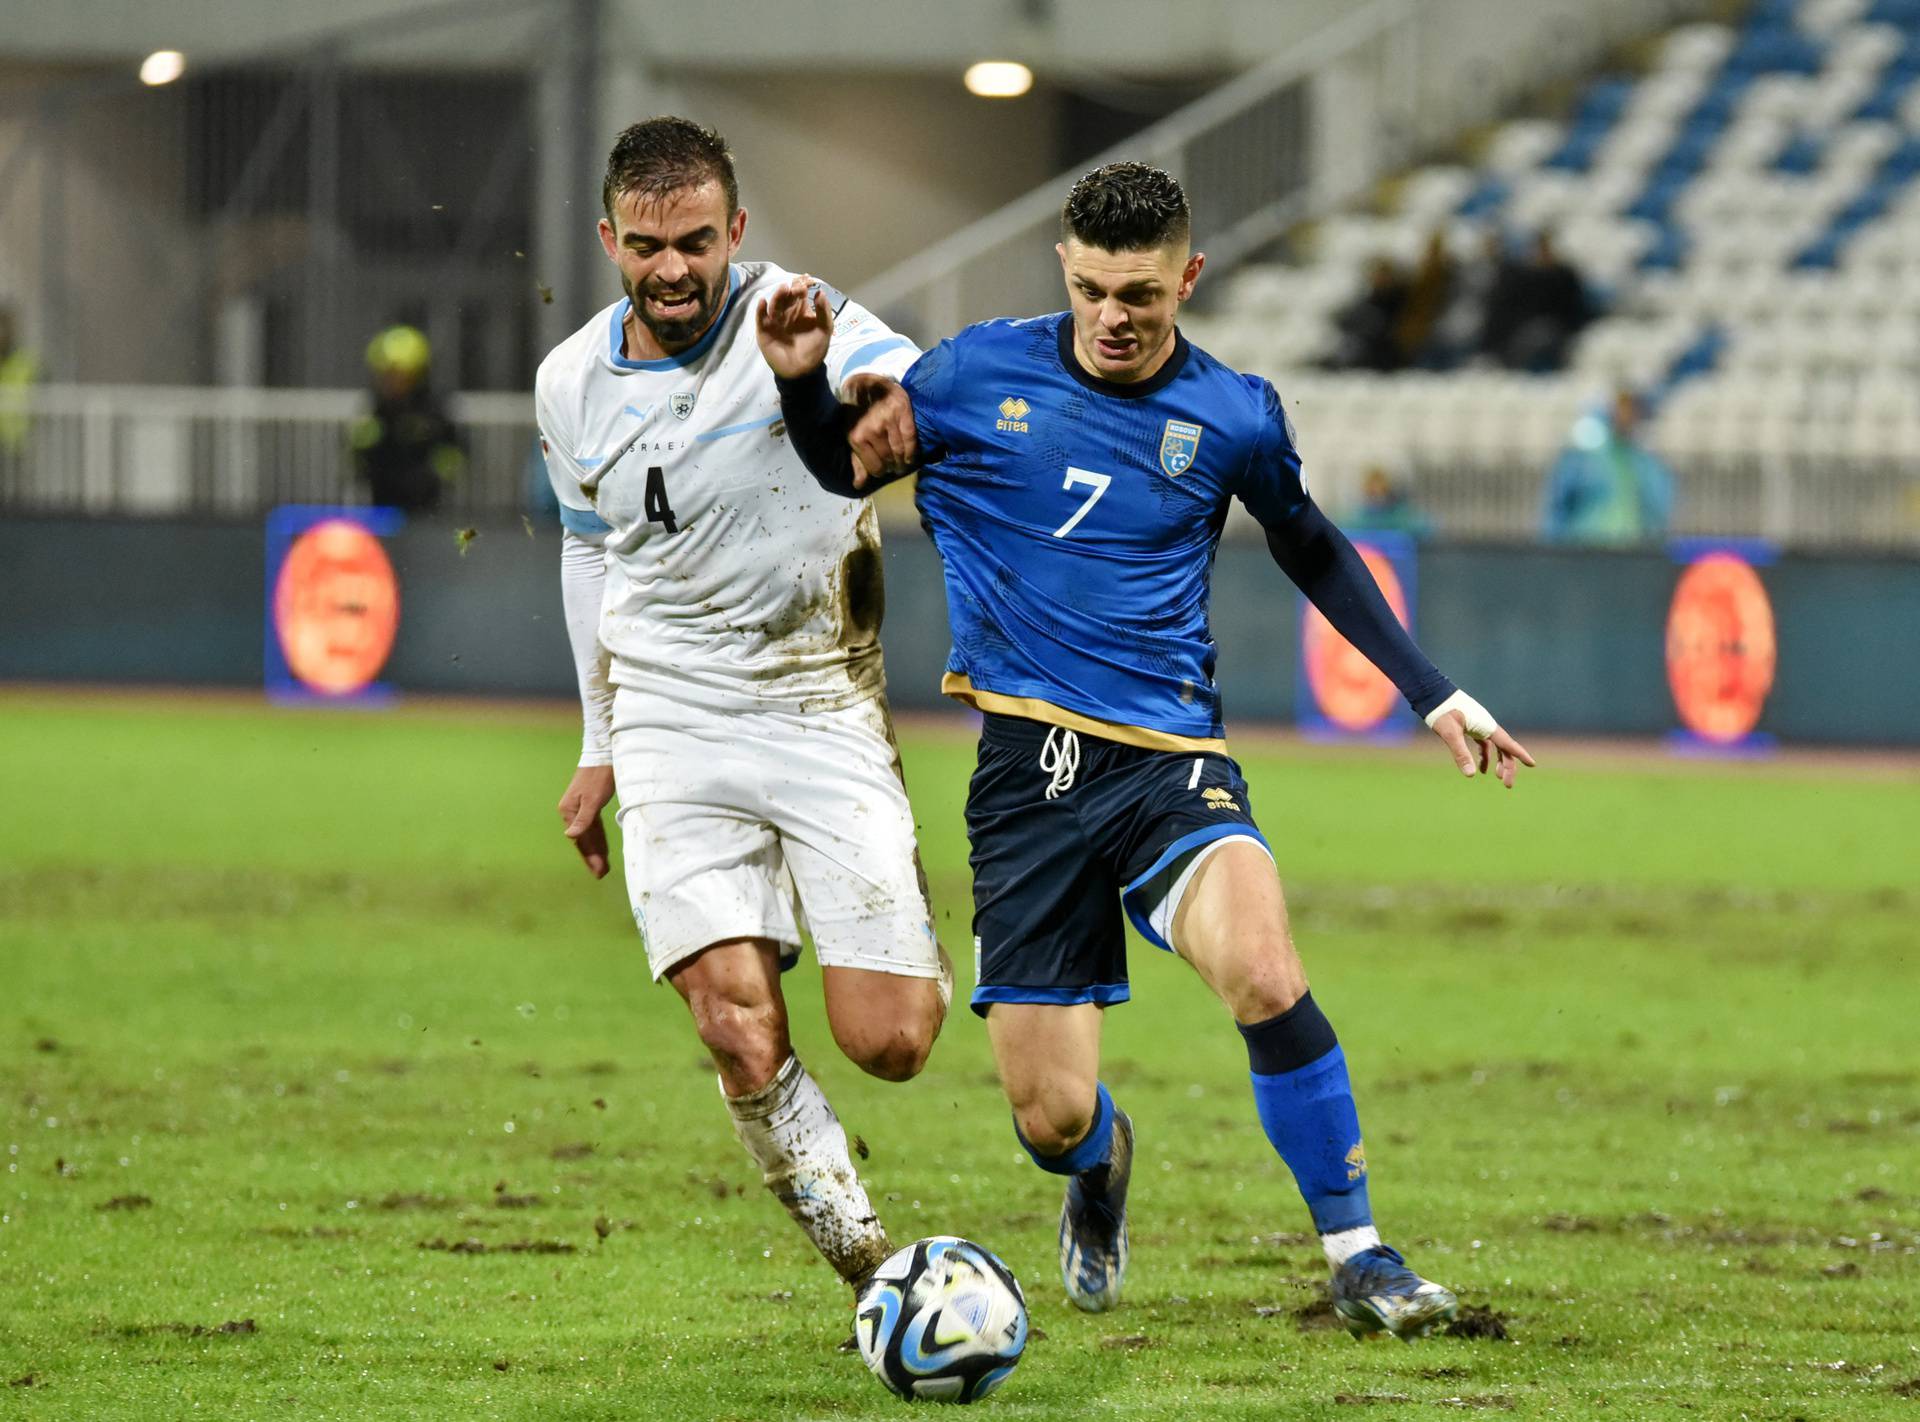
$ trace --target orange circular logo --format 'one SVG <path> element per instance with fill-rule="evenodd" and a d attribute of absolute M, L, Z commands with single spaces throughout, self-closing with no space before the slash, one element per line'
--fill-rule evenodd
<path fill-rule="evenodd" d="M 362 689 L 375 679 L 392 649 L 400 615 L 397 579 L 385 549 L 371 532 L 346 518 L 335 518 L 314 525 L 294 539 L 281 566 L 274 593 L 275 629 L 292 676 L 317 692 L 342 696 Z"/>
<path fill-rule="evenodd" d="M 1318 609 L 1308 605 L 1302 621 L 1303 660 L 1315 705 L 1330 722 L 1346 731 L 1361 732 L 1377 726 L 1398 703 L 1398 691 L 1370 661 L 1328 623 Z M 1355 545 L 1401 626 L 1407 626 L 1409 617 L 1404 590 L 1390 560 L 1375 547 L 1359 543 Z"/>
<path fill-rule="evenodd" d="M 1667 623 L 1666 658 L 1669 683 L 1682 724 L 1702 738 L 1722 744 L 1740 740 L 1755 729 L 1774 679 L 1776 660 L 1774 618 L 1765 588 L 1752 566 L 1734 553 L 1716 552 L 1704 555 L 1683 571 L 1674 594 Z"/>

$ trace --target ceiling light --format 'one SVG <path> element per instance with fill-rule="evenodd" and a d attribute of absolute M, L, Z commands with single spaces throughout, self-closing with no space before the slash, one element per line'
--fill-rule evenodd
<path fill-rule="evenodd" d="M 1033 72 L 1024 64 L 1007 61 L 982 61 L 971 65 L 965 72 L 964 81 L 966 89 L 976 96 L 986 98 L 1014 98 L 1027 94 L 1033 83 Z"/>
<path fill-rule="evenodd" d="M 158 50 L 147 56 L 140 66 L 139 75 L 140 81 L 149 86 L 162 86 L 177 80 L 184 71 L 185 61 L 182 53 L 174 50 Z"/>

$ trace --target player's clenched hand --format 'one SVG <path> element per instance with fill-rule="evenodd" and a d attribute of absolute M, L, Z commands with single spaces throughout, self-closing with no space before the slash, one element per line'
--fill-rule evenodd
<path fill-rule="evenodd" d="M 1525 748 L 1500 727 L 1489 712 L 1466 693 L 1457 690 L 1424 718 L 1427 724 L 1447 746 L 1462 774 L 1468 777 L 1493 770 L 1497 761 L 1498 778 L 1509 790 L 1514 784 L 1517 765 L 1534 766 L 1535 761 Z"/>
<path fill-rule="evenodd" d="M 571 840 L 589 872 L 598 880 L 609 872 L 608 840 L 600 814 L 614 794 L 614 777 L 611 765 L 579 766 L 570 781 L 557 807 L 563 822 L 565 835 Z"/>
<path fill-rule="evenodd" d="M 848 376 L 843 385 L 843 397 L 861 411 L 849 433 L 854 488 L 863 488 L 871 481 L 908 473 L 917 463 L 917 438 L 910 395 L 898 381 L 870 371 Z"/>
<path fill-rule="evenodd" d="M 790 279 L 758 303 L 756 311 L 756 333 L 763 356 L 778 377 L 794 380 L 810 374 L 824 362 L 834 325 L 831 303 L 826 291 L 806 275 Z"/>

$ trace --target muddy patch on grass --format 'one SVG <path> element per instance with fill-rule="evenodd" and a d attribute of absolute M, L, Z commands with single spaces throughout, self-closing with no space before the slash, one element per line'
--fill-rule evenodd
<path fill-rule="evenodd" d="M 300 1228 L 288 1225 L 274 1225 L 260 1228 L 254 1232 L 265 1237 L 285 1239 L 312 1239 L 335 1240 L 355 1237 L 355 1232 L 349 1229 L 316 1225 L 306 1228 Z"/>
<path fill-rule="evenodd" d="M 1430 1381 L 1459 1379 L 1467 1376 L 1467 1369 L 1456 1366 L 1447 1366 L 1420 1369 L 1417 1374 L 1421 1379 Z"/>
<path fill-rule="evenodd" d="M 1445 1336 L 1477 1341 L 1509 1341 L 1508 1316 L 1489 1307 L 1463 1303 L 1454 1319 L 1447 1324 L 1443 1331 Z"/>
<path fill-rule="evenodd" d="M 1541 1227 L 1551 1232 L 1564 1233 L 1598 1233 L 1602 1226 L 1596 1221 L 1586 1217 L 1561 1213 L 1548 1215 L 1541 1223 Z"/>
<path fill-rule="evenodd" d="M 1514 1406 L 1513 1400 L 1510 1396 L 1494 1394 L 1493 1395 L 1461 1396 L 1435 1400 L 1434 1406 L 1467 1410 L 1512 1410 Z"/>
<path fill-rule="evenodd" d="M 9 1381 L 8 1386 L 16 1388 L 30 1388 L 36 1386 L 39 1381 L 39 1375 L 31 1371 Z"/>
<path fill-rule="evenodd" d="M 548 1240 L 521 1240 L 490 1243 L 471 1237 L 455 1241 L 438 1238 L 420 1242 L 418 1249 L 430 1251 L 469 1255 L 498 1254 L 522 1254 L 551 1255 L 574 1254 L 577 1247 L 569 1242 Z"/>
<path fill-rule="evenodd" d="M 512 1209 L 522 1209 L 538 1207 L 543 1203 L 541 1197 L 536 1193 L 516 1193 L 511 1191 L 506 1181 L 497 1181 L 494 1187 L 492 1204 L 497 1208 Z"/>
<path fill-rule="evenodd" d="M 1334 1404 L 1344 1406 L 1395 1405 L 1410 1405 L 1417 1401 L 1411 1395 L 1394 1393 L 1336 1393 L 1332 1399 Z"/>
<path fill-rule="evenodd" d="M 1894 1385 L 1891 1390 L 1895 1395 L 1913 1399 L 1920 1399 L 1920 1375 L 1903 1383 Z"/>
<path fill-rule="evenodd" d="M 113 1197 L 95 1207 L 97 1211 L 105 1212 L 118 1211 L 127 1211 L 151 1208 L 154 1202 L 151 1198 L 143 1194 L 126 1194 Z"/>
<path fill-rule="evenodd" d="M 391 1192 L 377 1202 L 376 1208 L 390 1212 L 417 1210 L 441 1210 L 455 1208 L 455 1202 L 444 1196 L 415 1192 Z"/>
<path fill-rule="evenodd" d="M 1105 1349 L 1135 1351 L 1153 1346 L 1154 1339 L 1142 1333 L 1103 1338 L 1100 1345 Z"/>
<path fill-rule="evenodd" d="M 556 1161 L 569 1161 L 583 1159 L 592 1155 L 596 1148 L 591 1142 L 580 1141 L 563 1144 L 555 1147 L 549 1152 L 550 1158 Z"/>
<path fill-rule="evenodd" d="M 221 1336 L 252 1335 L 259 1331 L 253 1318 L 245 1318 L 221 1323 L 213 1326 L 175 1322 L 147 1325 L 123 1325 L 115 1331 L 121 1336 L 131 1338 L 150 1337 L 168 1335 L 198 1338 Z"/>

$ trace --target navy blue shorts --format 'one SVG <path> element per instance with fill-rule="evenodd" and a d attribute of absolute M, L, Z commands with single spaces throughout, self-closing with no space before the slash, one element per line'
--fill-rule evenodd
<path fill-rule="evenodd" d="M 1077 732 L 1078 757 L 1067 785 L 1059 757 L 1069 732 L 1024 718 L 992 714 L 985 717 L 966 809 L 974 889 L 977 984 L 970 1003 L 983 1016 L 992 1002 L 1111 1004 L 1130 997 L 1125 958 L 1126 917 L 1157 947 L 1171 948 L 1150 926 L 1140 892 L 1178 857 L 1215 839 L 1248 835 L 1265 843 L 1254 821 L 1246 783 L 1237 763 L 1225 753 L 1149 750 Z"/>

